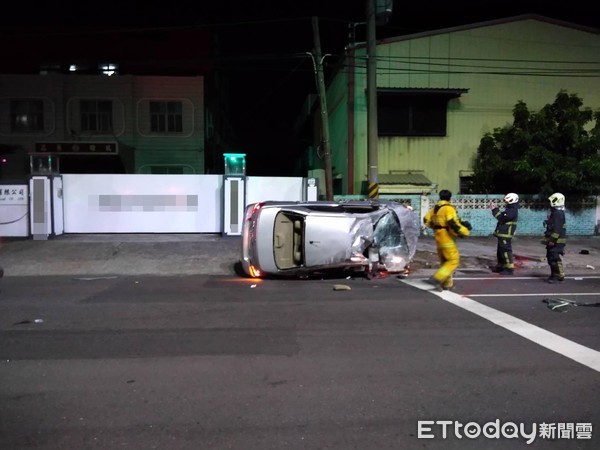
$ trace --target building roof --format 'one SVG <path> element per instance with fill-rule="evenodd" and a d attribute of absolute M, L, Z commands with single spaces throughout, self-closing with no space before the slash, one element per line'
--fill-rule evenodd
<path fill-rule="evenodd" d="M 410 34 L 381 39 L 378 40 L 378 44 L 383 44 L 406 40 L 410 40 L 421 37 L 431 36 L 453 32 L 461 31 L 502 24 L 527 20 L 535 20 L 561 26 L 575 29 L 596 34 L 600 34 L 600 28 L 595 28 L 556 19 L 536 14 L 524 14 L 505 18 L 479 22 L 469 24 L 446 28 L 427 31 L 414 34 Z M 366 43 L 356 44 L 356 47 L 365 47 Z"/>

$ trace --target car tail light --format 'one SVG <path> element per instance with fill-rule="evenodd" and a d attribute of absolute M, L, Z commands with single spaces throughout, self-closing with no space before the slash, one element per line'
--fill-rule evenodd
<path fill-rule="evenodd" d="M 251 207 L 253 208 L 247 208 L 246 212 L 246 216 L 245 219 L 248 220 L 250 219 L 263 207 L 264 203 L 262 203 L 258 202 L 260 203 L 256 203 Z"/>

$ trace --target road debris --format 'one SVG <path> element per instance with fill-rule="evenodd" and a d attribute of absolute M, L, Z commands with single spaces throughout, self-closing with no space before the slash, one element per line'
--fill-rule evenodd
<path fill-rule="evenodd" d="M 582 307 L 600 307 L 600 302 L 588 303 L 579 303 L 575 301 L 561 298 L 544 298 L 542 301 L 547 304 L 548 308 L 553 311 L 560 312 L 566 312 L 569 308 L 577 306 Z"/>
<path fill-rule="evenodd" d="M 570 300 L 558 298 L 554 299 L 550 298 L 546 298 L 541 301 L 547 304 L 548 308 L 553 311 L 560 312 L 567 312 L 570 307 L 577 306 L 576 302 Z"/>
<path fill-rule="evenodd" d="M 333 286 L 333 290 L 336 291 L 351 290 L 351 287 L 347 285 L 339 284 L 337 284 Z"/>
<path fill-rule="evenodd" d="M 44 322 L 44 320 L 42 319 L 36 319 L 32 320 L 27 319 L 20 321 L 13 324 L 14 325 L 32 324 L 33 323 L 39 324 Z"/>

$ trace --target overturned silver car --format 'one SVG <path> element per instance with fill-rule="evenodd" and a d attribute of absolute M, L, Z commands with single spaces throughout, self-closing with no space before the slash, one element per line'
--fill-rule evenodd
<path fill-rule="evenodd" d="M 397 202 L 381 200 L 363 201 L 263 202 L 247 205 L 242 232 L 242 249 L 241 264 L 245 273 L 252 277 L 285 276 L 291 277 L 306 276 L 327 271 L 347 271 L 369 273 L 379 272 L 394 273 L 406 273 L 416 250 L 420 230 L 418 219 L 411 208 Z"/>

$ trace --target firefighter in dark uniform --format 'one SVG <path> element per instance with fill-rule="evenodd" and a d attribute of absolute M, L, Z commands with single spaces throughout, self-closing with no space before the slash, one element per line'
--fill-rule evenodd
<path fill-rule="evenodd" d="M 550 211 L 547 219 L 544 223 L 546 228 L 543 242 L 546 246 L 546 256 L 551 272 L 547 282 L 550 283 L 562 283 L 565 276 L 562 261 L 562 257 L 564 254 L 566 242 L 565 196 L 560 193 L 554 193 L 548 199 L 550 203 Z"/>
<path fill-rule="evenodd" d="M 519 207 L 519 196 L 515 193 L 509 193 L 504 197 L 505 207 L 503 211 L 493 202 L 489 203 L 492 214 L 497 219 L 497 224 L 493 234 L 497 239 L 497 266 L 491 270 L 503 275 L 513 275 L 514 271 L 514 264 L 512 248 L 512 238 L 516 232 Z"/>

